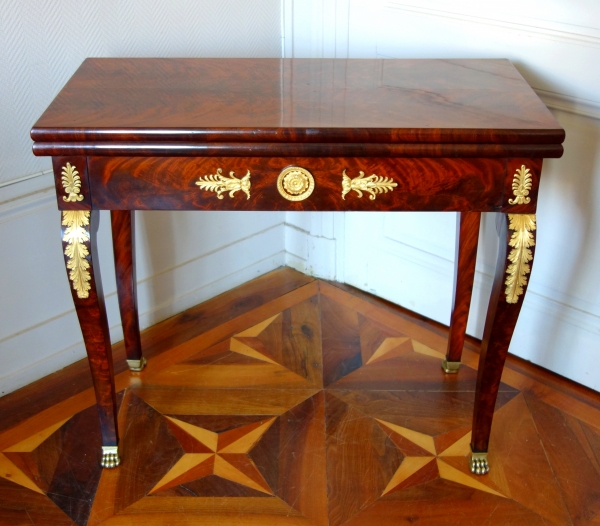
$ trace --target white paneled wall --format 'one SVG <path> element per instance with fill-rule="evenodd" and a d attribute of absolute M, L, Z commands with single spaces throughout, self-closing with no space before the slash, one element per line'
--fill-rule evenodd
<path fill-rule="evenodd" d="M 536 259 L 527 296 L 511 347 L 511 352 L 600 391 L 600 272 L 600 67 L 600 2 L 589 0 L 566 2 L 559 0 L 509 0 L 500 3 L 470 0 L 434 1 L 285 0 L 284 7 L 285 55 L 298 57 L 379 58 L 509 58 L 548 105 L 567 132 L 564 157 L 545 161 L 539 197 Z M 319 226 L 333 223 L 327 216 L 312 215 L 299 220 L 288 213 L 286 243 L 288 264 L 357 286 L 444 323 L 449 323 L 452 287 L 455 222 L 455 214 L 334 214 L 336 229 Z M 496 239 L 493 217 L 485 217 L 481 236 L 472 312 L 467 332 L 481 338 L 495 261 Z"/>
<path fill-rule="evenodd" d="M 55 202 L 49 158 L 33 157 L 29 129 L 79 65 L 87 56 L 160 56 L 277 57 L 281 55 L 281 8 L 279 0 L 243 2 L 236 0 L 132 0 L 127 2 L 82 0 L 45 1 L 3 0 L 0 4 L 0 253 L 0 396 L 84 357 L 85 353 L 70 295 L 61 251 L 59 214 Z M 185 213 L 153 212 L 138 213 L 137 233 L 140 324 L 145 327 L 269 271 L 285 263 L 284 213 L 260 213 L 242 217 L 237 213 Z M 116 298 L 108 214 L 102 213 L 99 237 L 101 266 L 112 340 L 122 339 Z"/>

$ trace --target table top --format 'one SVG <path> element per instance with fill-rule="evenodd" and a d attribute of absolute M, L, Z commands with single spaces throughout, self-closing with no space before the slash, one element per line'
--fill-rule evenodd
<path fill-rule="evenodd" d="M 512 155 L 511 145 L 519 145 L 518 154 L 539 157 L 559 157 L 562 153 L 563 129 L 512 64 L 504 59 L 431 60 L 315 59 L 149 59 L 91 58 L 84 62 L 35 125 L 31 132 L 36 155 L 107 153 L 106 144 L 111 143 L 122 146 L 121 150 L 146 145 L 143 155 L 152 155 L 156 144 L 221 145 L 220 155 L 241 148 L 249 152 L 247 143 L 361 143 L 363 155 L 369 155 L 369 145 L 422 145 L 432 152 L 437 145 L 494 145 L 495 156 Z"/>

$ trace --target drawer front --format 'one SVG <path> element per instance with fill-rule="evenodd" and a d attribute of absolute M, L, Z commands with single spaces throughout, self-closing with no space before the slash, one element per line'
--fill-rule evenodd
<path fill-rule="evenodd" d="M 88 164 L 92 201 L 94 209 L 220 210 L 365 211 L 375 210 L 436 211 L 497 210 L 502 206 L 507 176 L 505 159 L 400 158 L 260 158 L 106 157 L 89 157 Z"/>

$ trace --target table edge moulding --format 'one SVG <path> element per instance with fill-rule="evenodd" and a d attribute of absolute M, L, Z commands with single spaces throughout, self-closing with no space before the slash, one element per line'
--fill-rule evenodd
<path fill-rule="evenodd" d="M 119 303 L 129 367 L 138 375 L 144 368 L 137 309 L 133 227 L 135 210 L 459 211 L 454 294 L 447 354 L 442 366 L 447 374 L 458 373 L 472 293 L 481 212 L 496 212 L 499 246 L 497 264 L 482 343 L 474 404 L 470 467 L 476 475 L 489 472 L 487 453 L 494 409 L 507 352 L 527 288 L 535 251 L 536 207 L 543 159 L 561 157 L 565 132 L 508 59 L 427 60 L 319 59 L 159 59 L 95 58 L 86 59 L 31 130 L 34 155 L 52 156 L 66 269 L 91 368 L 102 430 L 102 467 L 116 467 L 120 463 L 115 389 L 110 340 L 97 258 L 96 237 L 99 210 L 110 210 Z"/>

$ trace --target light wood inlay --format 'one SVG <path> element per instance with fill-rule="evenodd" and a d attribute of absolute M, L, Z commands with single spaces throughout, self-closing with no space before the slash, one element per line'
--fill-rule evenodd
<path fill-rule="evenodd" d="M 219 453 L 246 453 L 254 446 L 256 442 L 267 430 L 271 426 L 275 420 L 275 417 L 247 432 L 238 439 L 228 444 L 226 442 L 223 446 L 219 447 Z M 248 426 L 245 429 L 251 428 L 255 426 Z"/>
<path fill-rule="evenodd" d="M 256 337 L 265 330 L 265 328 L 269 326 L 274 320 L 281 315 L 277 314 L 263 321 L 235 335 L 237 336 L 244 337 Z"/>
<path fill-rule="evenodd" d="M 410 429 L 377 419 L 376 419 L 381 425 L 401 435 L 433 455 L 436 455 L 436 448 L 434 442 L 433 437 L 418 432 Z"/>
<path fill-rule="evenodd" d="M 493 494 L 501 497 L 505 496 L 494 490 L 488 486 L 480 482 L 473 477 L 451 466 L 442 459 L 438 458 L 437 463 L 438 469 L 441 477 L 475 489 Z"/>
<path fill-rule="evenodd" d="M 217 452 L 218 434 L 196 426 L 194 426 L 171 417 L 167 417 L 167 419 L 174 423 L 214 452 Z"/>
<path fill-rule="evenodd" d="M 66 422 L 70 418 L 67 418 L 55 424 L 16 444 L 15 445 L 4 450 L 6 452 L 30 452 L 35 449 Z"/>
<path fill-rule="evenodd" d="M 386 487 L 381 496 L 385 495 L 395 488 L 401 483 L 430 463 L 435 462 L 435 457 L 428 457 L 406 457 L 403 461 L 400 467 L 396 472 Z"/>
<path fill-rule="evenodd" d="M 240 340 L 235 337 L 231 339 L 230 348 L 233 351 L 243 355 L 256 359 L 274 364 L 278 363 L 275 361 L 240 341 Z"/>
<path fill-rule="evenodd" d="M 414 352 L 425 355 L 426 356 L 430 356 L 436 358 L 443 359 L 444 357 L 443 353 L 441 353 L 413 339 L 413 346 Z"/>
<path fill-rule="evenodd" d="M 168 488 L 172 482 L 182 478 L 182 475 L 187 474 L 192 468 L 196 468 L 205 462 L 208 471 L 209 469 L 211 472 L 214 464 L 214 454 L 201 454 L 203 453 L 193 454 L 190 453 L 183 456 L 157 484 L 149 493 L 151 494 L 159 490 Z"/>
<path fill-rule="evenodd" d="M 467 457 L 471 451 L 470 446 L 471 436 L 471 432 L 465 434 L 462 438 L 455 442 L 449 447 L 440 453 L 439 454 L 440 457 L 449 456 L 460 456 Z"/>
<path fill-rule="evenodd" d="M 369 359 L 366 364 L 372 363 L 381 359 L 395 357 L 395 354 L 390 354 L 392 351 L 408 340 L 408 337 L 402 337 L 398 338 L 386 338 Z"/>
<path fill-rule="evenodd" d="M 272 494 L 272 492 L 256 482 L 251 478 L 228 462 L 221 456 L 215 456 L 215 463 L 214 474 L 228 480 L 234 481 L 243 485 L 268 494 Z"/>
<path fill-rule="evenodd" d="M 38 493 L 43 494 L 44 492 L 25 474 L 12 462 L 4 455 L 0 453 L 0 477 Z"/>

